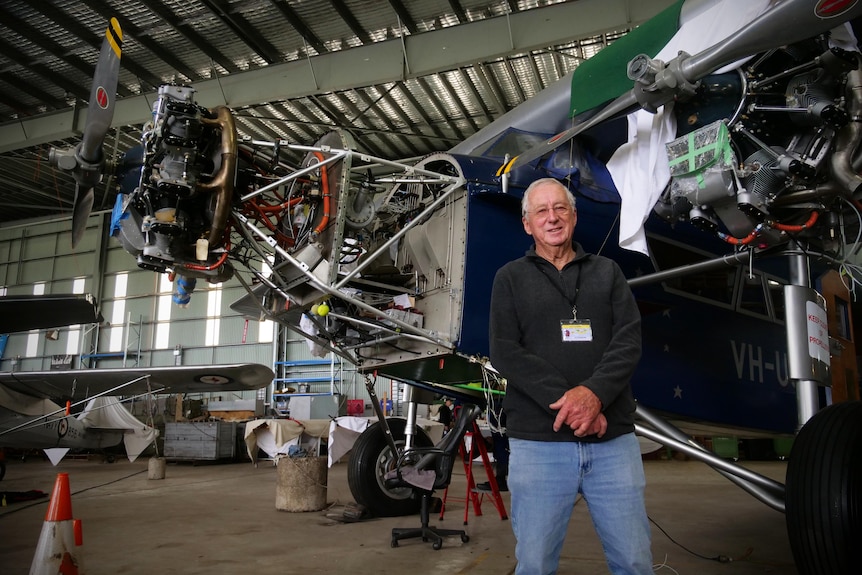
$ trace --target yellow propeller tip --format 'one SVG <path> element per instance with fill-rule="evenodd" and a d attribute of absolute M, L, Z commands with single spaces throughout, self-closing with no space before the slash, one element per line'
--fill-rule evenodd
<path fill-rule="evenodd" d="M 121 27 L 119 22 L 115 16 L 110 19 L 110 26 L 114 31 L 117 37 L 122 41 L 122 36 L 123 36 Z"/>

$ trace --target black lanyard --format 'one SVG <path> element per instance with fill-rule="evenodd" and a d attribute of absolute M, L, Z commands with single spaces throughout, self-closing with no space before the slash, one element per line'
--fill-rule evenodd
<path fill-rule="evenodd" d="M 577 319 L 577 306 L 576 304 L 580 288 L 581 282 L 582 269 L 580 267 L 578 270 L 575 293 L 573 297 L 569 298 L 562 287 L 549 276 L 543 266 L 538 262 L 533 262 L 542 274 L 542 275 L 546 277 L 553 286 L 563 297 L 569 304 L 572 309 L 573 319 Z M 560 272 L 561 279 L 564 284 L 565 282 L 564 276 Z"/>

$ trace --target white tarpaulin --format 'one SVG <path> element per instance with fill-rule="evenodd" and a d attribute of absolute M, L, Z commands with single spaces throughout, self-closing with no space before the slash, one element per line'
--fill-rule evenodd
<path fill-rule="evenodd" d="M 329 434 L 330 439 L 328 447 L 328 464 L 330 467 L 351 450 L 355 442 L 361 434 L 368 426 L 372 422 L 369 418 L 349 416 L 337 417 L 330 423 Z"/>
<path fill-rule="evenodd" d="M 328 438 L 329 431 L 329 420 L 264 419 L 247 422 L 244 437 L 249 456 L 255 465 L 257 461 L 258 448 L 275 460 L 280 456 L 287 455 L 291 446 L 306 443 L 313 443 L 319 446 L 320 439 Z"/>
<path fill-rule="evenodd" d="M 86 427 L 96 429 L 103 429 L 124 430 L 124 442 L 127 456 L 132 463 L 155 439 L 158 435 L 158 431 L 135 418 L 119 401 L 116 397 L 103 396 L 91 400 L 76 418 Z"/>

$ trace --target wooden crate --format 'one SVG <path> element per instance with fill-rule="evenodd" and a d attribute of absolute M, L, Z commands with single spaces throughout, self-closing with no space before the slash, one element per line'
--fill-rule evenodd
<path fill-rule="evenodd" d="M 236 426 L 234 422 L 217 421 L 211 422 L 165 423 L 165 437 L 164 450 L 166 458 L 172 460 L 198 460 L 202 461 L 234 458 L 236 454 Z"/>

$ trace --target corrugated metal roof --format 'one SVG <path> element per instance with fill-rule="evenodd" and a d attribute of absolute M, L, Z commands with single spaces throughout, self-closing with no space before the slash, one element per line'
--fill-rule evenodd
<path fill-rule="evenodd" d="M 293 61 L 308 61 L 313 73 L 314 57 L 407 36 L 451 29 L 488 18 L 507 17 L 556 4 L 579 5 L 577 0 L 312 0 L 57 0 L 37 3 L 24 0 L 1 0 L 0 5 L 0 128 L 17 123 L 26 131 L 28 120 L 86 105 L 99 48 L 108 19 L 115 15 L 123 26 L 124 40 L 118 95 L 121 99 L 143 95 L 151 105 L 158 83 L 196 83 Z M 446 150 L 561 77 L 610 40 L 625 32 L 630 24 L 621 21 L 619 30 L 528 51 L 516 50 L 467 65 L 455 62 L 450 69 L 417 77 L 406 70 L 401 80 L 271 101 L 262 88 L 259 103 L 234 108 L 240 134 L 257 139 L 284 139 L 310 144 L 335 126 L 350 130 L 361 149 L 382 157 L 405 158 Z M 72 134 L 64 139 L 31 145 L 29 139 L 0 155 L 0 224 L 42 216 L 70 215 L 75 185 L 71 177 L 47 165 L 49 147 L 71 148 L 79 142 Z M 142 125 L 122 125 L 111 130 L 104 145 L 109 156 L 136 145 Z M 96 187 L 96 209 L 111 206 L 114 193 L 103 183 Z"/>

